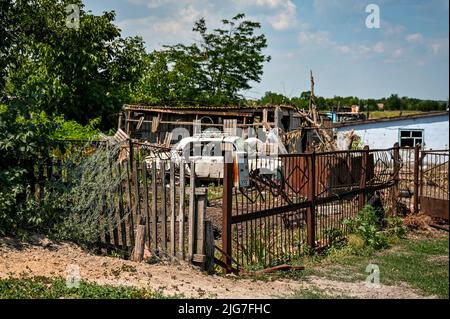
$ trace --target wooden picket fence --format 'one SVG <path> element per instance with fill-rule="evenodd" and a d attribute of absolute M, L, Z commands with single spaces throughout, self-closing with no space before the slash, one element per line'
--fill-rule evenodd
<path fill-rule="evenodd" d="M 100 243 L 104 250 L 118 250 L 124 252 L 134 260 L 139 261 L 145 258 L 153 258 L 157 260 L 184 260 L 202 265 L 206 269 L 212 270 L 212 266 L 214 241 L 212 233 L 212 225 L 206 221 L 207 188 L 197 187 L 195 175 L 189 173 L 195 171 L 195 163 L 176 163 L 168 159 L 146 159 L 145 150 L 138 144 L 130 144 L 127 158 L 117 165 L 116 173 L 123 178 L 114 197 L 113 211 L 107 209 L 102 212 L 103 219 L 109 221 L 100 237 Z M 113 213 L 113 217 L 104 215 Z"/>

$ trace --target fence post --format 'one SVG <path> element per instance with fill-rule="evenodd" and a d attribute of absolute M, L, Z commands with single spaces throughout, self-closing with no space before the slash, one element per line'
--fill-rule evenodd
<path fill-rule="evenodd" d="M 212 222 L 210 221 L 205 221 L 205 245 L 204 252 L 205 250 L 206 260 L 204 266 L 204 270 L 208 272 L 208 274 L 210 274 L 214 273 L 214 253 L 215 249 L 214 238 Z"/>
<path fill-rule="evenodd" d="M 175 230 L 176 222 L 176 197 L 175 174 L 175 163 L 172 161 L 170 161 L 170 197 L 169 195 L 170 203 L 170 249 L 169 249 L 172 258 L 176 257 L 176 228 Z"/>
<path fill-rule="evenodd" d="M 205 224 L 207 204 L 207 188 L 203 187 L 195 188 L 195 201 L 196 219 L 194 224 L 196 224 L 196 230 L 194 242 L 195 244 L 195 252 L 192 261 L 204 265 L 206 261 L 205 250 Z"/>
<path fill-rule="evenodd" d="M 369 147 L 366 145 L 363 150 L 362 153 L 360 180 L 360 186 L 359 184 L 360 191 L 358 204 L 359 210 L 363 209 L 366 203 L 366 188 L 367 184 L 368 168 L 368 163 Z"/>
<path fill-rule="evenodd" d="M 195 217 L 196 213 L 195 204 L 195 162 L 191 160 L 190 173 L 190 184 L 189 195 L 188 230 L 188 258 L 191 262 L 194 254 L 195 242 L 194 240 L 196 230 Z"/>
<path fill-rule="evenodd" d="M 309 178 L 308 183 L 307 194 L 307 198 L 310 203 L 307 209 L 307 241 L 310 248 L 314 249 L 316 245 L 316 213 L 315 209 L 316 187 L 316 174 L 315 170 L 316 154 L 314 149 L 310 155 L 309 153 L 308 178 Z"/>
<path fill-rule="evenodd" d="M 146 218 L 141 216 L 139 219 L 140 219 L 139 223 L 136 230 L 136 235 L 135 244 L 132 255 L 132 260 L 137 262 L 141 262 L 143 259 L 144 252 L 145 248 L 146 232 Z"/>
<path fill-rule="evenodd" d="M 395 203 L 398 201 L 399 195 L 400 172 L 401 167 L 400 166 L 400 150 L 399 143 L 395 143 L 393 147 L 393 174 L 394 172 L 393 178 L 394 184 L 392 190 L 392 205 L 393 205 L 392 209 L 394 209 L 394 213 L 396 214 L 396 207 Z"/>
<path fill-rule="evenodd" d="M 230 273 L 232 264 L 230 256 L 232 256 L 231 228 L 232 206 L 233 180 L 233 162 L 229 160 L 225 160 L 224 166 L 223 187 L 223 202 L 222 206 L 223 210 L 222 238 L 223 261 L 227 267 L 226 273 Z"/>
<path fill-rule="evenodd" d="M 185 186 L 185 164 L 183 160 L 180 164 L 180 169 L 179 173 L 180 177 L 179 192 L 179 211 L 178 215 L 179 229 L 179 249 L 178 258 L 184 261 L 185 255 L 185 228 L 184 224 L 185 220 L 185 197 L 186 193 Z"/>
<path fill-rule="evenodd" d="M 414 154 L 414 191 L 413 208 L 414 214 L 418 214 L 419 212 L 419 175 L 421 162 L 420 157 L 420 153 L 421 147 L 418 143 L 415 147 Z"/>

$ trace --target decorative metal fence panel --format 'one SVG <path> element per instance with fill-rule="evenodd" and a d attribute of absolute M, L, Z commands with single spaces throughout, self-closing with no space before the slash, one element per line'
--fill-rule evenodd
<path fill-rule="evenodd" d="M 229 208 L 224 200 L 224 217 L 230 210 L 230 221 L 226 220 L 224 225 L 230 223 L 230 234 L 225 234 L 222 246 L 232 248 L 224 251 L 228 256 L 227 260 L 230 267 L 233 262 L 238 266 L 245 268 L 266 267 L 295 259 L 311 249 L 321 249 L 336 241 L 342 240 L 347 234 L 347 230 L 342 221 L 356 215 L 375 192 L 379 192 L 381 200 L 387 205 L 391 203 L 393 194 L 390 190 L 398 185 L 398 173 L 400 168 L 399 151 L 398 147 L 384 150 L 365 150 L 280 155 L 259 160 L 250 165 L 250 188 L 230 188 L 233 197 Z M 227 185 L 223 191 L 227 193 Z"/>

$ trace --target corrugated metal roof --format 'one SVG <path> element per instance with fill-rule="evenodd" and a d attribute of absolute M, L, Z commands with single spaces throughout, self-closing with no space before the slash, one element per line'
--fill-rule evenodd
<path fill-rule="evenodd" d="M 296 110 L 295 106 L 285 105 L 213 105 L 207 106 L 201 105 L 195 106 L 191 105 L 169 106 L 161 105 L 163 106 L 152 106 L 137 104 L 127 104 L 122 107 L 126 110 L 170 110 L 174 111 L 181 110 L 214 110 L 218 111 L 237 110 L 254 110 L 281 107 L 279 108 L 285 109 Z"/>

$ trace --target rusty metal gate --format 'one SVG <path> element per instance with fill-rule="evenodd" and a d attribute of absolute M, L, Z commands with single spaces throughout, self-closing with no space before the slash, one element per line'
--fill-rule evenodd
<path fill-rule="evenodd" d="M 448 221 L 449 217 L 449 174 L 449 150 L 432 150 L 428 151 L 421 151 L 420 164 L 420 186 L 419 195 L 420 211 L 433 217 L 444 219 Z"/>
<path fill-rule="evenodd" d="M 347 234 L 347 229 L 341 222 L 356 215 L 365 205 L 374 192 L 378 191 L 382 192 L 382 201 L 387 202 L 393 200 L 398 192 L 398 178 L 401 164 L 398 146 L 383 150 L 362 150 L 280 155 L 250 162 L 250 187 L 244 189 L 233 186 L 233 164 L 225 164 L 224 187 L 222 245 L 223 263 L 231 271 L 233 266 L 246 269 L 265 268 L 289 261 L 313 249 L 320 249 L 344 238 Z"/>

